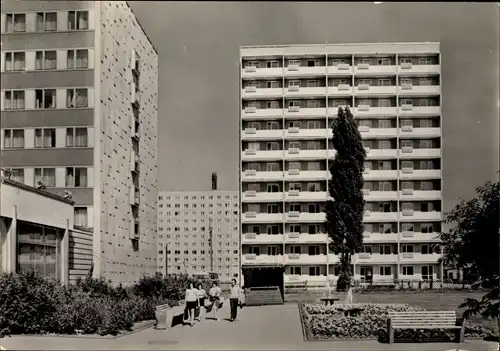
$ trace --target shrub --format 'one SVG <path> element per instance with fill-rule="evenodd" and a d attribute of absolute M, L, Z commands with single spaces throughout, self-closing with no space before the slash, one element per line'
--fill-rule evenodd
<path fill-rule="evenodd" d="M 389 311 L 424 311 L 422 308 L 405 305 L 383 305 L 369 304 L 339 305 L 327 306 L 316 304 L 301 305 L 301 311 L 305 325 L 307 336 L 311 339 L 330 339 L 334 340 L 351 339 L 386 339 L 386 323 Z M 454 338 L 454 331 L 450 330 L 395 330 L 395 337 L 416 340 L 420 340 L 432 338 L 446 339 L 450 339 Z M 492 331 L 482 326 L 466 323 L 465 328 L 465 333 L 466 337 L 486 337 L 492 335 Z M 354 307 L 364 309 L 358 316 L 348 317 L 344 316 L 343 309 Z"/>

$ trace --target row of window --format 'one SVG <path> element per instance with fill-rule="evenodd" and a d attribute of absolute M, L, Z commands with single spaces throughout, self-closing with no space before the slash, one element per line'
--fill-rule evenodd
<path fill-rule="evenodd" d="M 354 106 L 359 108 L 364 106 L 371 107 L 396 107 L 397 99 L 393 98 L 374 98 L 370 99 L 364 98 L 353 98 L 348 99 L 328 99 L 328 106 L 335 108 L 349 106 L 347 107 L 352 107 L 352 100 L 354 99 Z M 289 108 L 325 108 L 327 99 L 304 99 L 302 100 L 293 98 L 293 100 L 287 99 L 285 104 Z M 439 99 L 435 98 L 399 98 L 399 106 L 431 107 L 435 107 L 439 106 Z M 254 101 L 246 101 L 244 108 L 269 109 L 279 109 L 283 108 L 282 100 L 275 100 L 267 101 L 256 100 Z"/>
<path fill-rule="evenodd" d="M 82 187 L 84 188 L 89 186 L 89 176 L 92 176 L 86 167 L 66 167 L 65 170 L 64 187 L 73 188 L 78 187 Z M 56 168 L 46 167 L 42 168 L 34 168 L 34 180 L 33 184 L 27 184 L 31 186 L 37 186 L 42 184 L 46 187 L 56 187 L 57 181 L 56 183 L 57 175 Z M 7 169 L 10 179 L 22 183 L 26 183 L 27 179 L 25 179 L 25 169 L 21 168 L 9 168 Z"/>
<path fill-rule="evenodd" d="M 221 244 L 223 243 L 218 243 L 213 245 L 209 245 L 209 244 L 203 241 L 201 242 L 183 242 L 183 246 L 188 247 L 188 246 L 197 247 L 201 246 L 202 247 L 206 247 L 204 246 L 210 247 L 214 247 L 216 246 L 221 247 L 223 246 L 229 247 L 233 246 L 234 247 L 238 247 L 239 245 L 238 244 L 234 244 L 232 245 L 228 242 L 226 242 L 225 245 Z M 172 242 L 169 242 L 168 245 L 170 247 L 174 246 L 176 247 L 180 247 L 182 242 L 176 241 Z"/>
<path fill-rule="evenodd" d="M 38 12 L 34 13 L 34 28 L 31 29 L 35 32 L 53 32 L 63 30 L 68 31 L 89 30 L 89 11 L 81 10 L 76 11 L 69 11 L 63 14 L 67 17 L 67 22 L 61 29 L 61 23 L 58 19 L 58 16 L 62 16 L 62 12 Z M 33 14 L 30 13 L 7 13 L 5 16 L 5 22 L 4 33 L 21 33 L 26 32 L 30 29 L 27 25 L 28 20 L 27 17 Z"/>
<path fill-rule="evenodd" d="M 59 51 L 55 50 L 21 51 L 7 52 L 3 53 L 4 57 L 4 66 L 3 68 L 5 72 L 14 72 L 19 71 L 21 72 L 33 70 L 38 71 L 43 71 L 67 69 L 89 69 L 89 49 L 71 49 L 69 50 Z"/>
<path fill-rule="evenodd" d="M 183 266 L 176 265 L 168 266 L 168 273 L 171 274 L 170 270 L 175 270 L 176 273 L 187 273 L 188 269 L 193 271 L 210 269 L 210 267 L 203 265 L 197 266 L 199 265 L 188 265 L 184 263 Z M 232 276 L 233 278 L 237 278 L 238 277 L 238 273 L 234 273 L 232 274 L 228 272 L 222 273 L 220 273 L 223 269 L 227 269 L 227 270 L 231 269 L 231 266 L 228 265 L 224 266 L 217 266 L 213 268 L 217 268 L 218 272 L 219 272 L 219 277 L 223 275 L 228 278 Z M 163 271 L 165 267 L 162 265 L 159 266 L 159 271 Z M 237 269 L 238 267 L 233 265 L 233 269 Z"/>
<path fill-rule="evenodd" d="M 182 196 L 166 196 L 160 195 L 158 200 L 162 201 L 164 200 L 169 201 L 173 199 L 178 200 L 182 200 L 180 199 L 186 200 L 190 200 L 188 199 L 195 200 L 206 200 L 204 199 L 212 200 L 216 199 L 217 200 L 222 200 L 223 196 L 219 195 L 220 196 L 216 196 L 210 195 L 211 196 L 199 195 L 200 196 L 192 195 L 191 197 L 186 195 L 187 196 L 180 197 Z M 230 200 L 231 196 L 227 195 L 223 197 L 226 200 Z M 235 196 L 232 196 L 233 200 L 238 200 L 238 196 L 234 195 Z"/>
<path fill-rule="evenodd" d="M 309 88 L 325 87 L 326 83 L 325 80 L 311 79 L 304 80 L 294 79 L 290 79 L 286 81 L 286 87 Z M 391 78 L 379 78 L 375 79 L 365 78 L 360 78 L 355 80 L 356 86 L 376 86 L 383 87 L 396 85 L 396 81 Z M 439 85 L 437 80 L 429 77 L 421 77 L 417 80 L 406 77 L 399 78 L 399 85 L 404 86 L 410 86 L 414 85 L 423 86 L 428 86 Z M 253 80 L 244 82 L 244 87 L 253 87 L 261 89 L 278 89 L 283 87 L 283 83 L 279 81 L 273 80 L 262 81 L 258 80 Z M 334 87 L 343 86 L 352 87 L 352 79 L 340 78 L 335 78 L 328 82 L 328 86 Z"/>
<path fill-rule="evenodd" d="M 184 250 L 183 253 L 185 255 L 190 255 L 188 254 L 196 255 L 200 254 L 202 255 L 209 254 L 209 251 L 201 250 L 200 251 L 196 250 L 192 250 L 190 254 L 190 250 Z M 176 250 L 172 251 L 173 250 L 168 250 L 165 252 L 169 255 L 172 254 L 177 255 L 181 255 L 181 251 L 180 250 Z M 159 255 L 163 255 L 165 251 L 161 250 L 157 250 Z M 238 254 L 239 251 L 237 249 L 231 251 L 233 254 Z M 217 254 L 222 254 L 222 250 L 217 250 Z M 230 254 L 231 250 L 226 250 L 226 254 Z"/>
<path fill-rule="evenodd" d="M 358 58 L 354 61 L 359 65 L 367 65 L 390 66 L 395 64 L 394 58 L 389 57 L 368 58 L 364 57 L 362 58 Z M 283 66 L 283 60 L 269 60 L 263 61 L 251 60 L 247 60 L 243 63 L 245 68 L 278 68 Z M 304 60 L 296 59 L 286 59 L 287 67 L 293 66 L 318 67 L 325 66 L 326 64 L 325 60 L 317 59 L 308 59 Z M 436 58 L 428 57 L 418 57 L 415 64 L 422 65 L 428 65 L 437 64 Z M 350 65 L 353 61 L 348 58 L 332 58 L 330 65 L 335 66 L 345 64 Z M 399 64 L 411 64 L 415 62 L 415 59 L 408 57 L 401 57 L 399 60 Z"/>
<path fill-rule="evenodd" d="M 325 274 L 324 267 L 318 266 L 310 266 L 306 268 L 299 266 L 289 266 L 289 275 L 304 275 L 304 272 L 307 272 L 309 276 L 324 276 Z M 433 266 L 421 266 L 421 273 L 422 279 L 427 280 L 431 280 L 433 277 Z M 415 275 L 416 270 L 416 266 L 408 265 L 401 265 L 401 276 L 411 276 Z M 390 276 L 394 275 L 392 266 L 379 266 L 379 272 L 378 272 L 380 276 Z M 369 267 L 360 266 L 361 279 L 365 279 L 373 274 L 373 269 Z M 338 276 L 340 272 L 338 268 L 334 266 L 334 274 L 332 275 Z M 394 273 L 396 270 L 394 268 Z"/>
<path fill-rule="evenodd" d="M 205 204 L 203 203 L 199 204 L 193 203 L 185 203 L 183 207 L 186 208 L 197 208 L 198 206 L 201 208 L 205 208 Z M 207 204 L 208 209 L 209 208 L 217 207 L 219 208 L 223 207 L 227 208 L 231 205 L 228 203 L 223 203 L 225 204 L 220 203 L 214 204 L 211 203 Z M 181 208 L 181 204 L 178 203 L 174 204 L 168 203 L 164 204 L 160 203 L 159 207 L 162 208 L 165 206 L 167 208 Z M 237 210 L 236 212 L 235 210 L 233 214 L 237 215 Z"/>
<path fill-rule="evenodd" d="M 64 96 L 58 99 L 58 89 L 35 89 L 31 97 L 30 105 L 35 109 L 75 108 L 89 108 L 89 88 L 72 88 L 68 89 L 59 90 Z M 3 110 L 23 110 L 27 108 L 27 91 L 23 90 L 4 90 L 4 99 Z M 62 104 L 61 98 L 64 102 Z"/>
<path fill-rule="evenodd" d="M 65 145 L 65 147 L 72 148 L 89 147 L 88 136 L 88 128 L 84 127 L 70 127 L 65 129 L 65 134 L 63 137 L 66 143 L 62 144 L 57 140 L 58 136 L 55 128 L 35 128 L 33 135 L 33 148 L 54 148 L 60 145 Z M 3 149 L 17 149 L 26 147 L 25 130 L 23 129 L 3 129 Z"/>

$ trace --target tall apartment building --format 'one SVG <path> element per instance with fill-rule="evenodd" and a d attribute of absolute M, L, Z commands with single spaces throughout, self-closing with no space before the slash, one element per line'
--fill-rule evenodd
<path fill-rule="evenodd" d="M 75 227 L 83 228 L 92 234 L 93 250 L 89 249 L 88 243 L 75 239 L 70 242 L 69 265 L 70 280 L 86 276 L 91 270 L 95 276 L 102 276 L 115 282 L 132 283 L 142 275 L 156 273 L 157 153 L 157 110 L 158 54 L 125 1 L 23 1 L 7 0 L 2 3 L 1 22 L 1 166 L 15 180 L 34 186 L 44 187 L 55 194 L 71 197 L 75 204 Z"/>
<path fill-rule="evenodd" d="M 240 269 L 239 250 L 240 245 L 239 216 L 239 202 L 238 191 L 227 191 L 213 190 L 211 191 L 197 191 L 159 192 L 158 209 L 158 232 L 159 236 L 158 259 L 158 271 L 163 274 L 189 274 L 205 272 L 218 272 L 220 281 L 228 281 L 239 276 Z"/>
<path fill-rule="evenodd" d="M 353 256 L 355 278 L 360 280 L 425 279 L 441 279 L 442 267 L 437 263 L 440 255 L 434 248 L 442 219 L 441 88 L 440 43 L 375 43 L 301 46 L 254 46 L 241 48 L 241 133 L 242 267 L 246 285 L 263 284 L 269 274 L 258 274 L 268 268 L 281 270 L 284 282 L 305 281 L 312 285 L 323 285 L 336 279 L 338 258 L 328 250 L 324 206 L 328 196 L 329 168 L 334 157 L 331 126 L 340 106 L 349 106 L 357 121 L 367 153 L 364 176 L 365 213 L 364 252 Z"/>

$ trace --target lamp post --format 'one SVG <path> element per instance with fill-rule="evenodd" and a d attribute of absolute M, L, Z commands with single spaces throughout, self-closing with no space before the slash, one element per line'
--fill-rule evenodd
<path fill-rule="evenodd" d="M 211 274 L 214 270 L 213 269 L 213 233 L 212 222 L 212 218 L 209 218 L 209 245 L 210 263 L 210 272 Z"/>

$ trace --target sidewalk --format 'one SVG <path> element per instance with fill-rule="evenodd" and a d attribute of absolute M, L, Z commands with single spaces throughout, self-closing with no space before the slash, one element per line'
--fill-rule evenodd
<path fill-rule="evenodd" d="M 158 331 L 151 328 L 116 339 L 92 339 L 86 338 L 17 336 L 9 338 L 0 339 L 0 344 L 8 350 L 117 350 L 268 350 L 315 350 L 386 351 L 444 351 L 448 350 L 487 351 L 493 350 L 496 344 L 479 341 L 471 341 L 464 344 L 437 343 L 415 344 L 404 344 L 400 343 L 389 345 L 380 343 L 376 341 L 316 342 L 304 342 L 297 304 L 286 304 L 281 306 L 249 307 L 239 311 L 239 320 L 232 323 L 224 319 L 229 316 L 229 309 L 226 304 L 219 313 L 220 321 L 206 320 L 192 327 L 188 326 L 179 326 L 163 331 Z"/>

